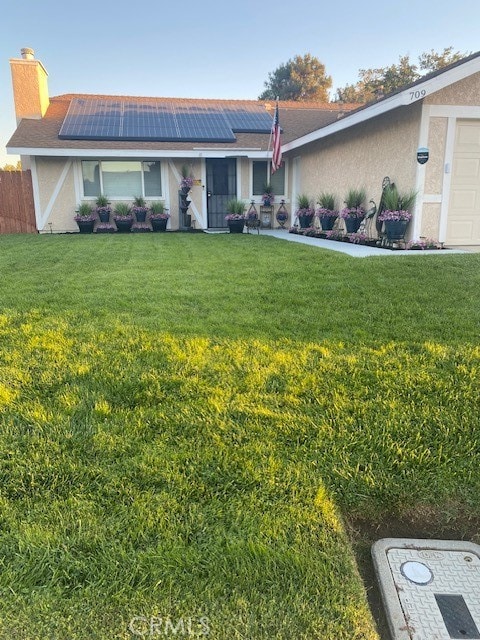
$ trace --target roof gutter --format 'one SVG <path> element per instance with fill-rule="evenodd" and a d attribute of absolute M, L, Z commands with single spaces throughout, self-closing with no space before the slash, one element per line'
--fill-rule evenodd
<path fill-rule="evenodd" d="M 423 100 L 429 95 L 480 71 L 480 53 L 476 57 L 422 82 L 418 82 L 395 94 L 363 108 L 359 109 L 335 122 L 290 142 L 282 146 L 282 152 L 285 153 L 321 139 L 381 115 L 399 107 L 410 105 Z"/>
<path fill-rule="evenodd" d="M 84 149 L 72 148 L 41 148 L 19 147 L 7 147 L 7 153 L 17 155 L 31 156 L 85 158 L 119 158 L 214 158 L 241 157 L 266 160 L 271 156 L 271 151 L 245 149 L 239 148 L 233 149 L 211 148 L 176 150 L 128 149 L 113 149 L 91 148 Z"/>

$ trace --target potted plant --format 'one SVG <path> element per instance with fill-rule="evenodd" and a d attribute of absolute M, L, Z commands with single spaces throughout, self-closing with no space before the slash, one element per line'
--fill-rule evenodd
<path fill-rule="evenodd" d="M 339 216 L 344 219 L 347 233 L 356 233 L 360 226 L 362 220 L 365 216 L 364 202 L 366 197 L 365 189 L 362 188 L 358 189 L 349 189 L 345 202 L 346 207 L 340 211 Z"/>
<path fill-rule="evenodd" d="M 318 202 L 319 207 L 315 213 L 321 223 L 322 231 L 333 230 L 333 226 L 338 216 L 338 210 L 335 209 L 335 199 L 334 195 L 323 191 L 318 197 Z"/>
<path fill-rule="evenodd" d="M 273 189 L 270 183 L 266 183 L 263 188 L 264 192 L 262 196 L 262 202 L 263 206 L 268 207 L 272 206 L 272 205 L 274 201 L 274 196 Z"/>
<path fill-rule="evenodd" d="M 180 182 L 180 190 L 184 195 L 188 194 L 194 183 L 194 178 L 190 175 L 187 167 L 184 164 L 182 167 L 182 178 Z"/>
<path fill-rule="evenodd" d="M 300 228 L 307 228 L 311 226 L 314 215 L 315 212 L 310 199 L 306 194 L 300 194 L 297 198 L 297 204 L 298 208 L 296 214 L 300 223 Z"/>
<path fill-rule="evenodd" d="M 117 230 L 116 226 L 108 222 L 102 223 L 104 222 L 101 222 L 96 226 L 95 233 L 115 233 Z"/>
<path fill-rule="evenodd" d="M 114 211 L 114 220 L 116 225 L 119 232 L 130 232 L 133 222 L 133 217 L 130 206 L 126 203 L 120 202 L 115 206 Z"/>
<path fill-rule="evenodd" d="M 170 216 L 163 202 L 159 201 L 150 203 L 150 212 L 149 217 L 153 232 L 166 231 L 167 222 Z"/>
<path fill-rule="evenodd" d="M 94 226 L 96 218 L 94 214 L 90 205 L 84 202 L 79 205 L 75 215 L 74 219 L 77 223 L 80 233 L 92 233 Z"/>
<path fill-rule="evenodd" d="M 140 196 L 134 196 L 134 203 L 131 210 L 135 215 L 137 222 L 140 223 L 145 222 L 148 211 L 148 206 L 147 208 L 146 202 L 144 198 Z"/>
<path fill-rule="evenodd" d="M 108 223 L 110 219 L 111 210 L 110 203 L 105 195 L 102 194 L 97 197 L 96 202 L 96 211 L 98 216 L 101 223 Z"/>
<path fill-rule="evenodd" d="M 224 219 L 227 221 L 230 233 L 242 233 L 244 228 L 245 220 L 244 214 L 246 207 L 244 201 L 236 198 L 233 198 L 227 202 L 226 208 L 228 212 Z"/>
<path fill-rule="evenodd" d="M 387 239 L 391 242 L 403 240 L 409 223 L 412 217 L 411 210 L 415 202 L 416 192 L 412 191 L 405 193 L 399 193 L 396 187 L 384 190 L 383 200 L 385 208 L 378 216 L 378 220 L 383 222 Z"/>

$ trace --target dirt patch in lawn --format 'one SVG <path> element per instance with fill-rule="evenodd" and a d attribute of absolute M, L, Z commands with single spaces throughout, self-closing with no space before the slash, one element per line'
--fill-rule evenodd
<path fill-rule="evenodd" d="M 346 518 L 346 527 L 356 556 L 358 568 L 366 589 L 369 605 L 376 623 L 378 632 L 382 640 L 391 640 L 386 617 L 371 557 L 371 547 L 374 542 L 382 538 L 409 538 L 467 540 L 480 544 L 480 517 L 469 517 L 465 515 L 457 515 L 453 518 L 447 517 L 445 512 L 426 507 L 415 510 L 398 519 L 387 516 L 380 522 L 367 520 L 360 517 Z M 455 511 L 459 513 L 458 506 Z"/>

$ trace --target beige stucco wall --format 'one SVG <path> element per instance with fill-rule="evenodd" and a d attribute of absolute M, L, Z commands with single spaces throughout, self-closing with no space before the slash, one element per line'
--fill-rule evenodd
<path fill-rule="evenodd" d="M 446 140 L 448 119 L 440 117 L 431 117 L 429 120 L 429 132 L 428 139 L 429 159 L 425 166 L 425 183 L 424 190 L 426 194 L 441 194 L 442 190 Z"/>
<path fill-rule="evenodd" d="M 41 63 L 37 60 L 15 59 L 10 59 L 15 110 L 17 121 L 23 118 L 41 118 L 45 113 L 49 104 L 48 84 L 47 79 L 48 74 Z"/>
<path fill-rule="evenodd" d="M 429 238 L 429 239 L 438 240 L 439 236 L 439 227 L 441 204 L 437 203 L 424 203 L 423 205 L 421 230 L 420 237 Z"/>
<path fill-rule="evenodd" d="M 408 190 L 415 187 L 416 165 L 416 152 L 418 145 L 421 110 L 421 105 L 417 104 L 406 107 L 402 107 L 368 122 L 360 124 L 291 152 L 289 156 L 301 156 L 299 183 L 299 193 L 305 193 L 315 199 L 321 191 L 333 192 L 337 199 L 337 206 L 341 208 L 347 192 L 350 188 L 365 187 L 368 201 L 371 197 L 378 202 L 383 178 L 387 175 L 402 190 Z"/>
<path fill-rule="evenodd" d="M 36 212 L 38 228 L 40 232 L 69 232 L 78 230 L 76 223 L 73 219 L 77 205 L 75 193 L 73 163 L 69 159 L 59 158 L 37 157 L 35 163 L 35 173 L 38 183 L 38 190 L 40 210 Z M 50 216 L 44 219 L 52 197 L 59 183 L 64 169 L 69 162 L 69 167 L 62 186 L 52 204 Z"/>
<path fill-rule="evenodd" d="M 476 73 L 467 78 L 452 84 L 447 87 L 436 92 L 426 97 L 424 103 L 430 105 L 454 105 L 475 106 L 479 106 L 480 84 L 480 73 Z"/>

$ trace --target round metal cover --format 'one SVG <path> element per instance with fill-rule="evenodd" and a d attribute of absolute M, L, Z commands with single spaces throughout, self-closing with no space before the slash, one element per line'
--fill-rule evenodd
<path fill-rule="evenodd" d="M 428 585 L 433 579 L 433 574 L 426 564 L 415 561 L 407 561 L 401 565 L 400 570 L 403 576 L 413 583 L 421 585 Z"/>

